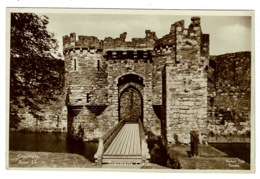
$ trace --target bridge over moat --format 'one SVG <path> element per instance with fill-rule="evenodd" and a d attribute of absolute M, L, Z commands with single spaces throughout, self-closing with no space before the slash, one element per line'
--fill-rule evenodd
<path fill-rule="evenodd" d="M 122 120 L 113 128 L 106 134 L 103 137 L 99 139 L 99 144 L 97 153 L 95 154 L 96 162 L 100 164 L 106 163 L 109 164 L 144 164 L 149 162 L 150 156 L 146 139 L 144 134 L 143 127 L 141 121 L 137 122 L 127 122 L 124 120 Z"/>

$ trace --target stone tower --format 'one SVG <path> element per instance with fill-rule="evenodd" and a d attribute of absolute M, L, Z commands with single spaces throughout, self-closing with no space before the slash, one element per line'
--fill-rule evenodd
<path fill-rule="evenodd" d="M 184 28 L 184 21 L 177 22 L 172 25 L 168 34 L 158 39 L 154 31 L 146 30 L 144 38 L 133 38 L 132 41 L 126 41 L 126 31 L 117 38 L 106 37 L 104 40 L 100 40 L 96 37 L 90 36 L 79 36 L 76 38 L 75 32 L 63 37 L 63 44 L 65 61 L 66 77 L 66 106 L 63 111 L 63 115 L 67 117 L 68 125 L 67 129 L 70 137 L 85 140 L 92 140 L 102 136 L 105 133 L 122 119 L 134 122 L 141 119 L 147 136 L 161 136 L 165 141 L 172 142 L 185 142 L 189 137 L 190 130 L 196 130 L 203 131 L 206 125 L 207 111 L 207 77 L 205 69 L 208 64 L 209 54 L 209 35 L 202 33 L 200 23 L 200 17 L 192 17 L 188 30 Z"/>
<path fill-rule="evenodd" d="M 195 130 L 202 132 L 206 129 L 207 113 L 207 74 L 206 70 L 208 65 L 209 57 L 209 34 L 202 34 L 199 17 L 192 17 L 188 29 L 184 29 L 184 21 L 180 21 L 172 24 L 171 29 L 169 34 L 158 40 L 156 47 L 156 51 L 159 55 L 155 57 L 155 61 L 160 61 L 162 58 L 165 64 L 162 70 L 162 116 L 161 125 L 163 138 L 167 139 L 168 142 L 183 143 L 188 143 L 190 139 L 189 135 L 190 131 Z"/>

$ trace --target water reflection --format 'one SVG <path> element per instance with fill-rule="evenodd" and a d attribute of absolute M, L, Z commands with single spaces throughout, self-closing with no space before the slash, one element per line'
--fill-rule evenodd
<path fill-rule="evenodd" d="M 98 146 L 98 142 L 82 142 L 66 140 L 66 133 L 33 133 L 13 132 L 9 132 L 9 150 L 30 151 L 52 152 L 63 153 L 74 153 L 82 155 L 86 158 L 92 162 L 94 162 L 94 154 L 96 153 Z M 229 143 L 220 143 L 216 144 L 209 144 L 212 146 L 228 154 L 229 157 L 237 157 L 243 160 L 250 164 L 250 144 L 246 143 L 242 143 L 238 144 L 234 143 L 233 144 Z M 167 166 L 172 168 L 176 168 L 174 161 L 169 161 L 170 158 L 167 154 L 166 150 L 160 141 L 148 141 L 148 146 L 150 151 L 151 157 L 151 162 L 164 166 Z"/>
<path fill-rule="evenodd" d="M 86 158 L 90 160 L 92 162 L 94 162 L 94 155 L 97 150 L 98 144 L 97 142 L 81 142 L 69 140 L 66 140 L 66 133 L 32 133 L 14 132 L 10 132 L 9 135 L 9 150 L 30 151 L 48 152 L 67 153 L 74 153 L 82 155 Z"/>
<path fill-rule="evenodd" d="M 221 151 L 225 153 L 230 157 L 237 157 L 241 159 L 250 164 L 250 143 L 211 143 L 210 145 Z"/>

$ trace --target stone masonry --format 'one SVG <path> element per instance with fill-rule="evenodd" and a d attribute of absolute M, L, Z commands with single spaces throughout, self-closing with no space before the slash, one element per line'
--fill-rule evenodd
<path fill-rule="evenodd" d="M 190 130 L 195 130 L 203 132 L 206 126 L 207 116 L 207 76 L 206 69 L 208 65 L 209 55 L 209 34 L 202 34 L 199 17 L 193 17 L 188 29 L 184 29 L 184 21 L 177 22 L 171 26 L 171 32 L 175 37 L 175 41 L 173 45 L 173 53 L 168 47 L 167 51 L 161 53 L 162 56 L 166 56 L 166 62 L 163 71 L 163 105 L 164 115 L 162 120 L 164 125 L 161 127 L 166 129 L 165 133 L 167 141 L 171 143 L 189 143 L 190 139 L 189 134 Z"/>
<path fill-rule="evenodd" d="M 204 131 L 207 121 L 207 74 L 205 69 L 208 65 L 209 57 L 209 35 L 202 33 L 199 17 L 192 17 L 188 30 L 184 28 L 184 21 L 177 22 L 172 25 L 168 34 L 158 39 L 154 31 L 146 30 L 144 38 L 133 38 L 132 41 L 126 41 L 126 32 L 122 33 L 119 37 L 114 39 L 110 37 L 100 40 L 96 37 L 90 36 L 78 36 L 77 39 L 75 32 L 63 37 L 63 41 L 66 75 L 65 79 L 66 89 L 66 102 L 67 112 L 65 109 L 63 116 L 67 115 L 68 129 L 68 133 L 70 137 L 86 140 L 92 140 L 102 136 L 112 127 L 124 118 L 129 118 L 132 109 L 139 114 L 132 118 L 140 118 L 143 123 L 146 133 L 151 133 L 156 136 L 162 136 L 163 140 L 171 143 L 188 141 L 190 130 Z M 140 110 L 135 106 L 139 106 Z"/>
<path fill-rule="evenodd" d="M 209 64 L 208 75 L 208 123 L 207 128 L 208 140 L 213 142 L 218 141 L 241 142 L 250 141 L 250 134 L 251 128 L 250 126 L 251 110 L 251 52 L 238 52 L 236 53 L 227 54 L 216 56 L 211 56 Z"/>
<path fill-rule="evenodd" d="M 201 142 L 215 142 L 250 141 L 251 121 L 251 52 L 240 52 L 213 56 L 209 56 L 209 35 L 202 33 L 199 17 L 192 17 L 187 29 L 184 25 L 184 21 L 178 21 L 171 25 L 168 33 L 161 38 L 157 38 L 156 33 L 146 29 L 144 38 L 134 38 L 130 41 L 126 41 L 126 32 L 120 34 L 118 38 L 107 37 L 103 40 L 90 36 L 78 36 L 74 33 L 63 37 L 64 66 L 65 70 L 65 83 L 64 94 L 59 96 L 59 100 L 45 105 L 39 113 L 46 119 L 41 121 L 33 117 L 26 107 L 21 115 L 25 118 L 20 122 L 17 130 L 53 132 L 67 132 L 68 137 L 85 141 L 98 139 L 121 120 L 136 122 L 140 119 L 143 124 L 146 136 L 151 139 L 162 137 L 163 141 L 169 143 L 190 143 L 190 131 L 198 131 Z"/>

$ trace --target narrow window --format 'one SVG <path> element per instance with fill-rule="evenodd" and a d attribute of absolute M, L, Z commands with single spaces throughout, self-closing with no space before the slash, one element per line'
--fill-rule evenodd
<path fill-rule="evenodd" d="M 100 61 L 98 59 L 97 64 L 97 70 L 100 71 Z"/>
<path fill-rule="evenodd" d="M 72 60 L 75 61 L 72 63 L 74 63 L 73 67 L 74 65 L 74 71 L 77 71 L 77 60 L 76 59 Z"/>
<path fill-rule="evenodd" d="M 90 94 L 88 93 L 86 93 L 86 102 L 89 103 L 90 101 Z"/>

